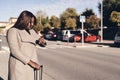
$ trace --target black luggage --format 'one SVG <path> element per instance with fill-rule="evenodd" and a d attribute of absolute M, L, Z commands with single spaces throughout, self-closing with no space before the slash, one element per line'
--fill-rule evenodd
<path fill-rule="evenodd" d="M 38 70 L 34 69 L 34 80 L 42 80 L 43 67 L 43 65 L 41 65 L 40 68 L 40 70 Z"/>

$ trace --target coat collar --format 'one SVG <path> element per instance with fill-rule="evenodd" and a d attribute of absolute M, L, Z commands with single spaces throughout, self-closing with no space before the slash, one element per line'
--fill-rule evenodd
<path fill-rule="evenodd" d="M 21 38 L 21 41 L 24 42 L 29 42 L 35 44 L 37 43 L 35 43 L 36 39 L 34 37 L 33 30 L 30 30 L 30 34 L 31 33 L 30 35 L 26 30 L 19 30 L 18 32 Z"/>

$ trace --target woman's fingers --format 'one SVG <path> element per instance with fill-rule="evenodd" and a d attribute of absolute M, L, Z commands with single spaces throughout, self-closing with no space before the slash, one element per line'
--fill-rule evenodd
<path fill-rule="evenodd" d="M 40 65 L 35 62 L 31 60 L 30 61 L 28 64 L 33 68 L 36 69 L 40 69 Z"/>

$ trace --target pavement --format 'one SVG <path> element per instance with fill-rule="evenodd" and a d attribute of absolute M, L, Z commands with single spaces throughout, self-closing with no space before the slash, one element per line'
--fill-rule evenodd
<path fill-rule="evenodd" d="M 9 50 L 4 48 L 3 46 L 0 51 L 0 80 L 8 80 L 8 68 L 9 54 Z M 72 48 L 76 47 L 74 48 L 78 47 L 76 48 L 83 47 L 93 47 L 91 46 L 96 47 L 108 47 L 112 46 L 114 42 L 109 40 L 105 40 L 101 42 L 87 43 L 66 43 L 57 41 L 56 44 L 57 45 L 69 47 L 74 47 Z M 43 70 L 43 80 L 56 80 L 47 74 L 46 73 L 45 71 L 44 73 L 44 67 Z"/>
<path fill-rule="evenodd" d="M 8 80 L 8 65 L 9 57 L 9 53 L 6 51 L 2 49 L 1 51 L 0 49 L 0 80 Z"/>

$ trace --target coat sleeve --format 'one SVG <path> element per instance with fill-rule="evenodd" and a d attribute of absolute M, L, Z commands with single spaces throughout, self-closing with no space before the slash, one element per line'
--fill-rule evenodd
<path fill-rule="evenodd" d="M 26 64 L 30 61 L 29 57 L 25 56 L 24 53 L 23 54 L 20 50 L 20 47 L 18 41 L 18 34 L 16 29 L 10 29 L 9 31 L 8 29 L 7 37 L 8 43 L 12 56 L 13 56 L 17 59 L 21 61 L 25 64 Z"/>

